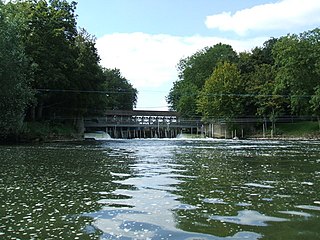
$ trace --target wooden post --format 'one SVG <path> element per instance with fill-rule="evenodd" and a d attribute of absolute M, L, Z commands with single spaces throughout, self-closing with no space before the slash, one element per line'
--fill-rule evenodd
<path fill-rule="evenodd" d="M 214 138 L 214 124 L 212 122 L 211 127 L 211 137 Z"/>

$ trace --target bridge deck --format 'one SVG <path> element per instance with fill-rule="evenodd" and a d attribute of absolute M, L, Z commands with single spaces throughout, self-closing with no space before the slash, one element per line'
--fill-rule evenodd
<path fill-rule="evenodd" d="M 130 138 L 140 136 L 153 137 L 157 135 L 159 137 L 176 137 L 178 133 L 182 131 L 182 129 L 189 129 L 190 132 L 198 132 L 202 124 L 200 119 L 192 120 L 182 120 L 177 112 L 171 111 L 151 111 L 139 110 L 127 111 L 116 110 L 112 111 L 107 111 L 103 117 L 90 117 L 84 119 L 84 125 L 87 131 L 99 129 L 103 129 L 111 135 L 116 138 L 121 136 L 125 138 Z"/>
<path fill-rule="evenodd" d="M 178 112 L 174 111 L 157 111 L 139 110 L 109 110 L 104 114 L 107 116 L 146 116 L 167 116 L 178 117 L 180 116 Z"/>

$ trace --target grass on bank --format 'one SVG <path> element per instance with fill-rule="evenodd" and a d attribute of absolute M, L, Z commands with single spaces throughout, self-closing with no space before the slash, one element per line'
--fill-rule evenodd
<path fill-rule="evenodd" d="M 76 131 L 73 126 L 60 123 L 56 123 L 48 121 L 46 122 L 28 122 L 24 123 L 22 135 L 21 134 L 22 141 L 45 141 L 56 140 L 75 139 L 78 135 Z"/>
<path fill-rule="evenodd" d="M 277 123 L 276 126 L 276 135 L 278 135 L 286 137 L 320 137 L 319 125 L 317 121 L 312 122 L 310 121 L 302 121 L 304 122 L 288 123 Z"/>

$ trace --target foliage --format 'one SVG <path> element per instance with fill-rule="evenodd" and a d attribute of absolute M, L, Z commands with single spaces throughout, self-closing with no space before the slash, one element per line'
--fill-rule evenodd
<path fill-rule="evenodd" d="M 70 138 L 70 139 L 74 138 L 78 135 L 74 127 L 70 125 L 53 122 L 47 121 L 45 122 L 32 122 L 24 123 L 20 137 L 21 140 L 30 142 L 31 141 L 41 141 L 53 139 L 60 139 L 58 138 L 66 139 Z"/>
<path fill-rule="evenodd" d="M 68 3 L 66 0 L 52 0 L 48 2 L 44 0 L 30 0 L 23 3 L 17 4 L 17 8 L 22 9 L 26 17 L 26 25 L 28 26 L 25 30 L 25 40 L 24 42 L 27 54 L 32 60 L 31 64 L 34 68 L 34 74 L 35 80 L 33 83 L 33 88 L 39 90 L 39 94 L 37 94 L 37 103 L 32 110 L 36 110 L 36 119 L 41 120 L 47 118 L 54 114 L 55 110 L 52 106 L 56 108 L 60 106 L 68 106 L 69 100 L 64 92 L 57 90 L 72 89 L 75 80 L 75 70 L 77 55 L 77 50 L 75 46 L 75 41 L 77 34 L 75 10 L 76 4 L 75 2 Z M 34 111 L 30 119 L 35 119 Z"/>
<path fill-rule="evenodd" d="M 284 104 L 284 100 L 283 97 L 278 95 L 274 93 L 275 75 L 275 71 L 273 66 L 266 64 L 262 64 L 255 67 L 255 70 L 252 75 L 252 84 L 250 89 L 247 89 L 250 94 L 254 96 L 254 101 L 256 108 L 256 115 L 264 117 L 268 117 L 273 120 L 278 114 L 281 110 Z"/>
<path fill-rule="evenodd" d="M 186 59 L 181 59 L 178 65 L 179 76 L 180 80 L 183 80 L 187 82 L 192 83 L 199 89 L 203 87 L 205 82 L 211 75 L 218 63 L 227 61 L 229 62 L 233 62 L 237 61 L 237 55 L 230 45 L 223 44 L 219 43 L 211 47 L 207 47 L 197 52 L 190 57 L 184 58 Z"/>
<path fill-rule="evenodd" d="M 320 29 L 316 29 L 302 33 L 284 36 L 278 39 L 272 38 L 265 42 L 262 47 L 255 47 L 251 51 L 232 54 L 233 50 L 226 45 L 220 44 L 202 50 L 180 61 L 178 65 L 179 80 L 175 82 L 168 95 L 167 100 L 171 108 L 178 111 L 184 116 L 197 115 L 212 121 L 221 117 L 227 119 L 246 116 L 251 117 L 258 116 L 262 121 L 271 120 L 274 131 L 277 119 L 289 116 L 293 117 L 316 115 L 320 121 L 320 35 Z M 193 102 L 198 99 L 195 108 Z"/>
<path fill-rule="evenodd" d="M 275 84 L 277 93 L 288 97 L 291 113 L 297 115 L 306 115 L 311 113 L 309 101 L 314 92 L 315 88 L 319 85 L 319 75 L 316 71 L 316 65 L 319 60 L 319 54 L 315 54 L 315 47 L 320 43 L 310 41 L 310 37 L 317 37 L 311 32 L 299 35 L 289 35 L 280 39 L 274 46 L 273 52 L 275 59 L 275 63 L 278 67 L 278 70 L 276 74 L 276 82 Z M 320 39 L 318 35 L 318 42 Z"/>
<path fill-rule="evenodd" d="M 85 29 L 78 29 L 76 18 L 76 2 L 64 0 L 27 0 L 23 1 L 14 1 L 6 3 L 0 0 L 0 83 L 1 87 L 0 98 L 0 127 L 2 135 L 17 134 L 21 128 L 23 121 L 41 121 L 59 118 L 66 118 L 75 124 L 86 115 L 100 115 L 107 109 L 133 109 L 137 100 L 137 90 L 121 75 L 119 70 L 111 70 L 103 69 L 100 65 L 100 59 L 95 44 L 95 37 L 87 33 Z"/>
<path fill-rule="evenodd" d="M 315 116 L 317 116 L 319 121 L 320 121 L 320 85 L 316 87 L 315 92 L 310 101 L 312 111 Z"/>
<path fill-rule="evenodd" d="M 278 123 L 277 127 L 277 131 L 279 134 L 291 137 L 314 137 L 319 136 L 319 127 L 317 122 L 307 121 L 301 121 L 303 122 L 289 123 Z"/>
<path fill-rule="evenodd" d="M 69 104 L 69 111 L 73 111 L 74 115 L 89 115 L 93 114 L 97 115 L 102 114 L 107 107 L 107 98 L 104 87 L 104 78 L 103 71 L 99 64 L 100 60 L 97 50 L 95 46 L 95 37 L 91 36 L 85 29 L 81 29 L 77 36 L 75 40 L 75 46 L 77 50 L 76 67 L 74 70 L 74 78 L 71 84 L 70 89 L 78 89 L 79 91 L 72 94 L 65 95 L 68 100 Z"/>
<path fill-rule="evenodd" d="M 127 79 L 122 76 L 119 69 L 104 69 L 103 73 L 105 80 L 104 87 L 108 90 L 107 101 L 107 106 L 112 110 L 132 110 L 136 106 L 137 98 L 137 90 L 131 85 Z"/>
<path fill-rule="evenodd" d="M 218 64 L 218 65 L 210 78 L 206 82 L 198 100 L 198 111 L 201 112 L 205 119 L 219 118 L 228 119 L 232 119 L 237 116 L 241 114 L 243 110 L 243 99 L 241 96 L 243 89 L 240 72 L 235 64 L 226 62 Z"/>
<path fill-rule="evenodd" d="M 28 66 L 28 60 L 21 37 L 21 28 L 23 19 L 14 16 L 14 10 L 11 4 L 5 5 L 0 2 L 0 90 L 0 138 L 13 137 L 20 133 L 26 108 L 32 99 L 33 93 L 29 86 L 32 74 Z"/>
<path fill-rule="evenodd" d="M 243 114 L 251 116 L 257 115 L 266 117 L 268 114 L 267 108 L 269 108 L 269 100 L 272 100 L 273 90 L 273 86 L 275 70 L 274 61 L 272 53 L 273 46 L 277 41 L 277 39 L 271 38 L 264 43 L 262 47 L 256 47 L 250 52 L 243 52 L 239 54 L 238 66 L 241 72 L 241 76 L 243 83 L 245 87 L 245 91 L 247 95 L 243 95 L 245 98 L 245 108 Z"/>
<path fill-rule="evenodd" d="M 77 30 L 75 10 L 77 5 L 74 1 L 70 3 L 65 0 L 52 0 L 48 2 L 43 0 L 37 1 L 28 1 L 29 5 L 27 9 L 28 15 L 28 26 L 30 26 L 26 32 L 26 42 L 28 53 L 33 58 L 33 63 L 36 67 L 34 88 L 40 90 L 37 96 L 37 118 L 40 120 L 51 118 L 57 115 L 77 119 L 87 115 L 101 115 L 107 109 L 133 109 L 137 100 L 137 91 L 127 81 L 127 80 L 115 72 L 111 74 L 100 66 L 100 59 L 95 44 L 95 37 L 90 35 L 85 29 Z M 116 92 L 110 97 L 109 92 Z M 122 92 L 127 92 L 126 96 Z"/>
<path fill-rule="evenodd" d="M 203 87 L 206 81 L 211 75 L 218 64 L 225 61 L 232 62 L 237 62 L 237 55 L 230 45 L 223 44 L 219 43 L 211 47 L 207 47 L 197 52 L 191 56 L 180 60 L 177 67 L 179 74 L 179 80 L 175 82 L 173 88 L 171 89 L 167 98 L 167 102 L 172 110 L 176 110 L 180 112 L 182 116 L 187 117 L 197 116 L 196 104 L 199 93 Z"/>

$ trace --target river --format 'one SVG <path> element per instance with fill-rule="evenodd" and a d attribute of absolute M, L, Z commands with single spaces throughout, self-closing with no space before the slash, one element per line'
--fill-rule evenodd
<path fill-rule="evenodd" d="M 48 143 L 44 144 L 0 147 L 0 239 L 198 239 L 320 239 L 320 141 L 314 141 L 195 140 L 155 140 L 118 140 Z"/>

